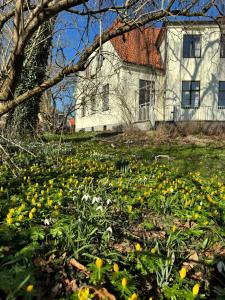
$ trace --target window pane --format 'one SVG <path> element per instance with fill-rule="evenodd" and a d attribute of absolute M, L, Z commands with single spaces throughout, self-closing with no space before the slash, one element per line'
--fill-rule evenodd
<path fill-rule="evenodd" d="M 103 111 L 108 110 L 109 108 L 109 84 L 107 84 L 103 86 Z"/>
<path fill-rule="evenodd" d="M 199 35 L 184 35 L 183 38 L 183 57 L 187 57 L 185 58 L 192 57 L 200 57 L 201 55 L 201 36 Z"/>
<path fill-rule="evenodd" d="M 220 81 L 219 84 L 219 90 L 221 91 L 225 91 L 225 81 Z"/>
<path fill-rule="evenodd" d="M 220 48 L 220 56 L 223 58 L 225 58 L 225 34 L 223 34 L 221 35 Z"/>
<path fill-rule="evenodd" d="M 153 81 L 143 80 L 139 80 L 139 105 L 143 105 L 148 104 L 151 102 L 151 106 L 152 105 L 154 104 L 155 92 L 155 82 Z"/>
<path fill-rule="evenodd" d="M 225 106 L 225 92 L 221 92 L 220 91 L 219 96 L 218 106 Z"/>
<path fill-rule="evenodd" d="M 184 35 L 183 38 L 183 57 L 190 57 L 190 51 L 191 43 L 190 36 L 188 35 Z"/>
<path fill-rule="evenodd" d="M 182 94 L 182 106 L 187 107 L 185 106 L 190 106 L 190 92 L 188 91 L 184 91 Z"/>
<path fill-rule="evenodd" d="M 200 88 L 200 82 L 198 81 L 192 81 L 191 84 L 191 89 L 194 90 L 199 90 Z"/>
<path fill-rule="evenodd" d="M 191 94 L 191 106 L 194 107 L 198 107 L 199 106 L 199 102 L 200 98 L 199 100 L 200 96 L 199 98 L 199 92 L 192 91 Z"/>
<path fill-rule="evenodd" d="M 191 81 L 183 81 L 182 84 L 182 90 L 185 91 L 189 91 L 191 88 Z"/>

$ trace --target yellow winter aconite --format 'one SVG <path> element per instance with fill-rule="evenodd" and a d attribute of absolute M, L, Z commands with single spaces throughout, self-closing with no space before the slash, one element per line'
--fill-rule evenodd
<path fill-rule="evenodd" d="M 114 263 L 113 268 L 114 272 L 117 272 L 115 273 L 119 272 L 119 267 L 117 263 Z"/>
<path fill-rule="evenodd" d="M 137 300 L 138 299 L 138 295 L 135 293 L 133 294 L 132 295 L 129 299 L 130 300 Z"/>
<path fill-rule="evenodd" d="M 155 247 L 150 250 L 151 254 L 155 254 L 156 252 L 156 248 Z"/>
<path fill-rule="evenodd" d="M 138 242 L 135 246 L 136 251 L 139 252 L 141 251 L 141 246 Z"/>
<path fill-rule="evenodd" d="M 123 278 L 121 282 L 122 287 L 125 288 L 127 285 L 127 279 L 125 278 Z"/>
<path fill-rule="evenodd" d="M 31 284 L 26 287 L 26 291 L 29 293 L 31 293 L 33 289 L 33 285 Z"/>
<path fill-rule="evenodd" d="M 180 278 L 183 279 L 186 277 L 186 273 L 187 271 L 186 267 L 182 267 L 180 271 L 179 270 Z"/>
<path fill-rule="evenodd" d="M 89 299 L 90 292 L 89 288 L 84 287 L 80 289 L 78 293 L 78 299 L 81 300 L 85 300 Z"/>
<path fill-rule="evenodd" d="M 199 284 L 195 284 L 193 287 L 192 292 L 194 296 L 197 296 L 199 292 L 200 285 Z"/>
<path fill-rule="evenodd" d="M 172 230 L 172 232 L 175 232 L 176 230 L 176 225 L 173 225 Z"/>
<path fill-rule="evenodd" d="M 98 269 L 100 269 L 101 268 L 103 264 L 103 260 L 101 258 L 97 258 L 95 264 Z"/>

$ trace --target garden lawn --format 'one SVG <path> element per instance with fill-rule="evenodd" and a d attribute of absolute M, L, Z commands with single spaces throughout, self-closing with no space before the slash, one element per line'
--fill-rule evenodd
<path fill-rule="evenodd" d="M 181 146 L 175 145 L 150 146 L 142 147 L 135 145 L 112 145 L 91 139 L 93 135 L 65 139 L 59 143 L 55 141 L 30 143 L 25 146 L 36 156 L 23 152 L 16 151 L 11 154 L 16 168 L 7 161 L 0 165 L 0 299 L 183 299 L 225 299 L 225 266 L 224 262 L 225 214 L 225 149 L 211 146 L 201 147 L 190 145 Z"/>

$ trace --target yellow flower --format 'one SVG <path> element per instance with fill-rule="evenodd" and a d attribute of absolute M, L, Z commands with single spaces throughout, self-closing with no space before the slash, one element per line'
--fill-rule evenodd
<path fill-rule="evenodd" d="M 195 284 L 192 290 L 193 295 L 196 296 L 198 295 L 200 286 L 199 284 Z"/>
<path fill-rule="evenodd" d="M 128 213 L 131 213 L 132 211 L 132 205 L 129 205 L 128 208 Z"/>
<path fill-rule="evenodd" d="M 97 258 L 95 263 L 97 268 L 100 269 L 101 268 L 103 264 L 103 260 L 101 258 Z"/>
<path fill-rule="evenodd" d="M 31 213 L 35 213 L 36 212 L 36 208 L 34 206 L 31 210 Z"/>
<path fill-rule="evenodd" d="M 15 211 L 14 207 L 13 209 L 12 207 L 9 211 L 9 215 L 10 213 L 12 215 Z"/>
<path fill-rule="evenodd" d="M 81 300 L 88 300 L 89 298 L 89 291 L 90 293 L 89 288 L 86 288 L 84 287 L 80 289 L 78 293 L 78 299 Z"/>
<path fill-rule="evenodd" d="M 182 267 L 180 271 L 179 270 L 180 278 L 183 279 L 186 277 L 186 273 L 187 271 L 186 267 Z"/>
<path fill-rule="evenodd" d="M 138 295 L 135 293 L 133 294 L 132 295 L 129 299 L 130 300 L 137 300 L 138 299 Z"/>
<path fill-rule="evenodd" d="M 150 296 L 149 300 L 153 300 L 152 296 L 151 298 Z"/>
<path fill-rule="evenodd" d="M 41 208 L 42 204 L 41 206 L 41 203 L 37 203 L 37 207 L 40 208 Z"/>
<path fill-rule="evenodd" d="M 31 293 L 33 289 L 33 285 L 29 284 L 31 285 L 29 285 L 26 287 L 26 291 L 29 293 Z"/>
<path fill-rule="evenodd" d="M 138 242 L 135 246 L 136 251 L 139 252 L 141 251 L 141 246 Z"/>
<path fill-rule="evenodd" d="M 156 252 L 156 248 L 155 247 L 151 249 L 151 254 L 155 254 Z"/>
<path fill-rule="evenodd" d="M 176 230 L 176 225 L 173 225 L 172 230 L 172 232 L 175 232 Z"/>
<path fill-rule="evenodd" d="M 19 215 L 18 220 L 21 221 L 22 221 L 23 217 L 23 215 Z"/>
<path fill-rule="evenodd" d="M 31 212 L 29 212 L 29 218 L 32 219 L 33 217 L 33 213 Z"/>
<path fill-rule="evenodd" d="M 125 278 L 123 278 L 121 283 L 123 288 L 125 288 L 127 285 L 127 279 Z"/>
<path fill-rule="evenodd" d="M 11 225 L 13 222 L 13 220 L 11 216 L 9 215 L 7 215 L 6 221 L 8 225 Z"/>
<path fill-rule="evenodd" d="M 114 272 L 117 272 L 115 273 L 119 272 L 119 268 L 118 264 L 114 263 L 113 268 Z"/>

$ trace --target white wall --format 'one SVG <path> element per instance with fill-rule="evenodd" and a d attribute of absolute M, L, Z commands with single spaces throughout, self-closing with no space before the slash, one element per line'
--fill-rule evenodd
<path fill-rule="evenodd" d="M 156 102 L 162 101 L 161 98 L 162 75 L 148 67 L 121 62 L 111 43 L 109 42 L 103 45 L 102 54 L 103 52 L 105 58 L 101 70 L 99 70 L 95 79 L 91 79 L 91 76 L 95 73 L 97 64 L 97 57 L 91 63 L 88 71 L 80 73 L 80 75 L 85 77 L 79 81 L 77 87 L 75 96 L 77 100 L 76 129 L 78 131 L 82 129 L 89 130 L 103 130 L 103 126 L 107 126 L 107 129 L 111 129 L 115 126 L 122 124 L 128 124 L 137 121 L 138 113 L 139 96 L 138 92 L 140 79 L 155 81 L 156 87 Z M 102 112 L 102 85 L 109 83 L 109 110 Z M 92 115 L 90 107 L 91 105 L 89 100 L 88 100 L 92 84 L 98 87 L 96 94 L 97 106 L 96 112 Z M 84 117 L 81 116 L 80 102 L 83 98 L 87 99 L 88 114 Z"/>
<path fill-rule="evenodd" d="M 219 46 L 220 38 L 220 31 L 218 26 L 213 24 L 210 25 L 204 24 L 198 26 L 189 24 L 186 27 L 180 26 L 169 25 L 167 33 L 167 49 L 166 82 L 166 119 L 169 120 L 173 117 L 173 105 L 181 105 L 182 95 L 182 80 L 192 81 L 190 80 L 200 81 L 200 105 L 199 109 L 184 109 L 180 113 L 187 117 L 189 114 L 189 118 L 195 120 L 214 120 L 222 118 L 221 111 L 218 111 L 218 91 L 219 81 L 225 81 L 225 60 L 220 58 L 220 50 Z M 183 34 L 201 34 L 201 58 L 183 58 Z"/>

